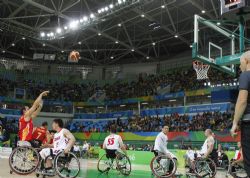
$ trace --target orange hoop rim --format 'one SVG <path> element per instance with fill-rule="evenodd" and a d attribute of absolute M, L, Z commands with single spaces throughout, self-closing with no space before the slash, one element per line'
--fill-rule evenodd
<path fill-rule="evenodd" d="M 209 67 L 211 66 L 208 64 L 204 64 L 203 62 L 199 61 L 193 61 L 193 66 L 198 68 Z"/>

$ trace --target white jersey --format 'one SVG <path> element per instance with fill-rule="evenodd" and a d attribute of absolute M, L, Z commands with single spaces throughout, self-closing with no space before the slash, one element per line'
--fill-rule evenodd
<path fill-rule="evenodd" d="M 65 128 L 64 130 L 63 128 L 60 132 L 56 133 L 55 133 L 53 141 L 53 147 L 54 145 L 53 152 L 56 153 L 57 153 L 63 150 L 67 147 L 68 141 L 68 140 L 64 135 Z"/>
<path fill-rule="evenodd" d="M 208 142 L 212 142 L 213 145 L 214 143 L 214 138 L 211 136 L 207 138 L 204 143 L 200 152 L 200 154 L 204 154 L 207 153 L 208 149 Z"/>
<path fill-rule="evenodd" d="M 155 140 L 154 150 L 165 154 L 168 152 L 167 147 L 168 142 L 168 138 L 167 135 L 166 135 L 162 132 L 160 132 L 157 136 Z"/>
<path fill-rule="evenodd" d="M 111 150 L 117 150 L 121 147 L 120 143 L 122 143 L 122 139 L 119 135 L 115 134 L 110 134 L 112 135 L 107 136 L 104 141 L 104 144 L 102 145 L 105 145 L 106 149 Z"/>
<path fill-rule="evenodd" d="M 167 135 L 166 135 L 162 132 L 160 132 L 157 136 L 155 141 L 154 150 L 155 151 L 159 152 L 159 154 L 163 154 L 165 155 L 169 154 L 172 158 L 176 158 L 176 159 L 178 158 L 167 149 L 168 139 Z"/>

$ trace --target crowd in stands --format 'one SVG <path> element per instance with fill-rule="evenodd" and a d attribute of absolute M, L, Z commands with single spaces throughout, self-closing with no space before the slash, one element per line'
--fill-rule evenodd
<path fill-rule="evenodd" d="M 173 114 L 169 116 L 165 116 L 161 118 L 159 117 L 140 117 L 136 116 L 132 118 L 126 119 L 118 119 L 110 121 L 98 121 L 93 122 L 79 121 L 75 121 L 68 123 L 67 127 L 71 130 L 75 132 L 108 132 L 111 125 L 116 125 L 117 131 L 120 132 L 159 132 L 164 124 L 170 126 L 170 131 L 176 131 L 174 132 L 185 131 L 203 131 L 208 128 L 217 131 L 223 131 L 227 130 L 231 127 L 232 123 L 231 113 L 227 112 L 225 113 L 217 112 L 211 113 L 213 112 L 205 112 L 207 113 L 192 115 L 185 115 Z"/>
<path fill-rule="evenodd" d="M 46 90 L 50 90 L 51 92 L 47 99 L 55 99 L 69 101 L 86 101 L 92 96 L 99 91 L 104 91 L 105 95 L 106 95 L 105 99 L 109 100 L 129 98 L 154 95 L 157 95 L 160 88 L 169 87 L 169 92 L 175 92 L 187 90 L 193 90 L 197 89 L 204 88 L 204 81 L 197 82 L 196 78 L 196 74 L 194 70 L 190 67 L 185 69 L 178 70 L 178 69 L 170 71 L 164 74 L 150 75 L 145 77 L 139 76 L 138 79 L 131 82 L 127 82 L 119 80 L 113 83 L 108 83 L 104 85 L 100 85 L 97 81 L 88 82 L 79 84 L 80 83 L 64 82 L 66 81 L 60 83 L 54 82 L 43 83 L 38 81 L 32 80 L 15 81 L 7 78 L 0 80 L 0 96 L 7 96 L 9 91 L 14 91 L 14 88 L 26 88 L 27 99 L 34 99 L 41 91 Z M 233 77 L 224 74 L 216 70 L 209 70 L 209 75 L 211 83 L 215 82 L 228 83 L 234 81 Z"/>

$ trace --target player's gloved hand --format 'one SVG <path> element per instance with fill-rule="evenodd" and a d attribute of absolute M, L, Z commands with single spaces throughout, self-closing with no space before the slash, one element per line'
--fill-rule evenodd
<path fill-rule="evenodd" d="M 203 153 L 201 154 L 200 155 L 202 159 L 207 159 L 208 157 L 209 156 L 205 153 Z"/>
<path fill-rule="evenodd" d="M 206 159 L 207 157 L 206 153 L 205 155 L 202 156 L 203 159 Z"/>
<path fill-rule="evenodd" d="M 167 153 L 166 152 L 166 155 L 168 158 L 172 158 L 171 154 Z"/>
<path fill-rule="evenodd" d="M 67 154 L 70 152 L 70 148 L 66 148 L 65 150 L 64 148 L 64 153 Z"/>

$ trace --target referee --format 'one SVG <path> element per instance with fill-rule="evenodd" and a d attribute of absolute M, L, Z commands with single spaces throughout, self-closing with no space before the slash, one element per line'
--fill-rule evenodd
<path fill-rule="evenodd" d="M 241 56 L 240 61 L 240 68 L 242 72 L 239 78 L 239 93 L 237 101 L 235 108 L 235 112 L 234 116 L 233 125 L 231 130 L 231 134 L 233 137 L 236 136 L 236 132 L 238 124 L 241 118 L 242 118 L 241 123 L 241 139 L 242 149 L 244 160 L 244 167 L 248 175 L 249 178 L 250 176 L 250 97 L 249 93 L 250 91 L 250 51 L 247 51 Z"/>

